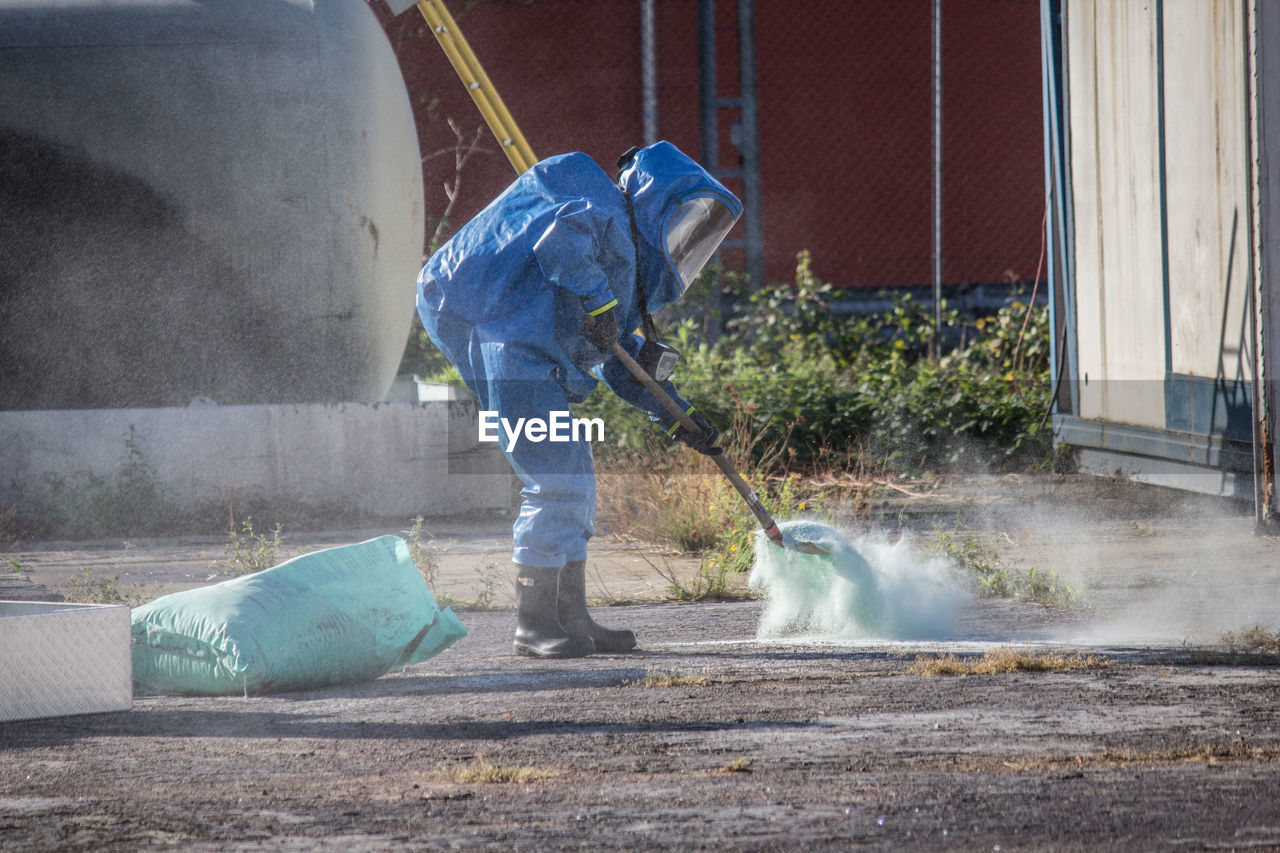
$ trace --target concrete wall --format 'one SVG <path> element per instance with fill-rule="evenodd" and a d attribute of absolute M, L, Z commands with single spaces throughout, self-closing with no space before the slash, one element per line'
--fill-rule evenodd
<path fill-rule="evenodd" d="M 359 403 L 231 406 L 203 405 L 167 408 L 0 412 L 0 507 L 22 498 L 28 505 L 46 495 L 48 474 L 68 478 L 85 471 L 109 478 L 118 472 L 131 434 L 143 463 L 151 467 L 178 509 L 202 510 L 249 499 L 317 510 L 327 515 L 343 509 L 353 516 L 404 519 L 509 511 L 515 503 L 515 478 L 496 444 L 477 442 L 477 404 L 470 400 L 421 403 Z"/>

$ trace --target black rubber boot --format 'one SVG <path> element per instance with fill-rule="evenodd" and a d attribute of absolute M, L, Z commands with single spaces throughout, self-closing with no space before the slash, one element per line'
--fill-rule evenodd
<path fill-rule="evenodd" d="M 598 652 L 625 652 L 634 649 L 637 643 L 634 633 L 629 630 L 617 630 L 604 628 L 594 621 L 587 610 L 585 588 L 585 561 L 567 562 L 559 574 L 557 609 L 560 624 L 571 634 L 591 637 Z"/>
<path fill-rule="evenodd" d="M 535 657 L 556 658 L 573 658 L 587 656 L 595 651 L 595 644 L 588 635 L 573 635 L 562 626 L 557 617 L 557 583 L 560 569 L 532 567 L 517 564 L 516 596 L 517 620 L 514 644 L 516 654 Z"/>

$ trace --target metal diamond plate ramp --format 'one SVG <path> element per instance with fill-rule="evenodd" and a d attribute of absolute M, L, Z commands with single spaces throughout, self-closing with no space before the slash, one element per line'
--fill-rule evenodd
<path fill-rule="evenodd" d="M 130 610 L 127 606 L 0 601 L 0 721 L 126 710 L 132 707 L 132 669 L 130 637 Z"/>

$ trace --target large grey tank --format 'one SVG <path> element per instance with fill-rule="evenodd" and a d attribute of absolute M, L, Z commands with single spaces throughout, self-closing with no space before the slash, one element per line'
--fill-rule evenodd
<path fill-rule="evenodd" d="M 360 0 L 0 0 L 0 409 L 29 409 L 180 405 L 201 397 L 224 403 L 378 400 L 390 385 L 413 319 L 415 277 L 422 260 L 423 202 L 420 159 L 410 105 L 395 58 L 374 15 Z"/>

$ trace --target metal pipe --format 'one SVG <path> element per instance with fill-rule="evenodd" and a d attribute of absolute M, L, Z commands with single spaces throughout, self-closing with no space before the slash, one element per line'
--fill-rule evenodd
<path fill-rule="evenodd" d="M 1276 60 L 1280 53 L 1280 19 L 1274 4 L 1258 1 L 1245 12 L 1247 41 L 1255 66 L 1245 77 L 1251 90 L 1253 111 L 1251 131 L 1248 137 L 1251 147 L 1249 159 L 1253 169 L 1250 205 L 1255 249 L 1254 274 L 1258 279 L 1249 294 L 1257 300 L 1252 313 L 1256 326 L 1253 335 L 1256 349 L 1255 372 L 1256 402 L 1254 407 L 1255 517 L 1258 532 L 1280 533 L 1280 513 L 1277 506 L 1275 443 L 1280 424 L 1277 414 L 1277 383 L 1273 378 L 1278 326 L 1276 282 L 1280 265 L 1280 252 L 1275 241 L 1267 238 L 1274 232 L 1280 196 L 1280 173 L 1276 161 L 1280 145 L 1280 91 L 1277 87 Z"/>
<path fill-rule="evenodd" d="M 742 169 L 746 258 L 745 264 L 750 286 L 754 290 L 765 286 L 762 210 L 762 193 L 759 149 L 755 39 L 753 0 L 738 0 L 739 30 L 739 67 L 741 110 L 741 131 L 740 148 L 743 160 Z"/>
<path fill-rule="evenodd" d="M 933 275 L 934 331 L 932 349 L 934 357 L 940 357 L 942 345 L 942 121 L 942 81 L 941 77 L 942 55 L 941 0 L 932 0 L 932 50 L 933 144 Z"/>
<path fill-rule="evenodd" d="M 658 141 L 658 101 L 656 41 L 655 0 L 641 0 L 641 70 L 643 137 L 646 146 Z"/>
<path fill-rule="evenodd" d="M 698 27 L 699 49 L 698 55 L 699 77 L 700 151 L 700 160 L 703 167 L 714 176 L 718 170 L 718 133 L 716 89 L 714 0 L 698 0 Z"/>
<path fill-rule="evenodd" d="M 1045 271 L 1048 288 L 1050 378 L 1058 376 L 1058 367 L 1063 356 L 1058 345 L 1059 314 L 1056 300 L 1062 286 L 1056 250 L 1058 243 L 1055 232 L 1057 222 L 1056 197 L 1053 165 L 1055 154 L 1053 127 L 1050 115 L 1053 107 L 1053 88 L 1050 82 L 1052 73 L 1053 53 L 1049 32 L 1052 24 L 1047 0 L 1040 0 L 1042 95 L 1042 128 L 1044 171 L 1044 196 L 1046 208 L 1050 211 L 1044 222 L 1045 258 L 1046 262 Z M 1050 398 L 1050 410 L 1054 408 L 1057 400 Z"/>
<path fill-rule="evenodd" d="M 1047 92 L 1046 111 L 1052 154 L 1049 164 L 1051 168 L 1054 206 L 1051 221 L 1054 225 L 1050 242 L 1056 249 L 1051 256 L 1057 263 L 1055 283 L 1061 288 L 1061 360 L 1055 367 L 1055 376 L 1066 376 L 1069 412 L 1078 414 L 1080 410 L 1078 371 L 1077 315 L 1075 299 L 1074 242 L 1074 216 L 1071 174 L 1066 141 L 1070 125 L 1065 89 L 1066 71 L 1066 50 L 1061 0 L 1042 0 L 1041 18 L 1044 31 L 1043 51 L 1047 62 Z"/>

